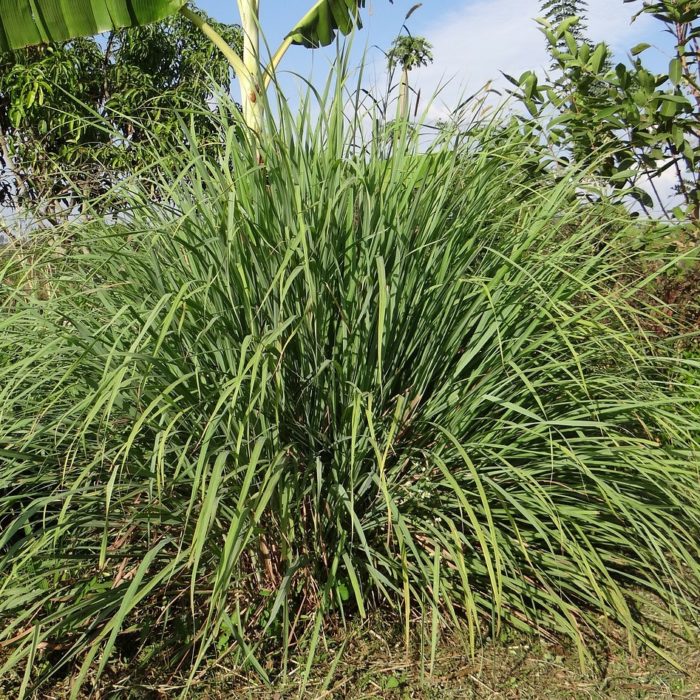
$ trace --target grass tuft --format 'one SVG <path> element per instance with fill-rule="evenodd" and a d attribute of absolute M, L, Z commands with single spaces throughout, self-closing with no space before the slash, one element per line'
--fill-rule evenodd
<path fill-rule="evenodd" d="M 374 610 L 392 609 L 402 616 L 407 645 L 420 618 L 431 668 L 445 627 L 465 628 L 468 650 L 508 629 L 573 640 L 585 664 L 590 634 L 606 637 L 611 621 L 625 626 L 629 640 L 655 648 L 655 637 L 637 606 L 652 593 L 664 614 L 691 624 L 700 590 L 699 389 L 678 380 L 680 360 L 655 354 L 641 329 L 637 291 L 620 270 L 638 223 L 596 205 L 575 205 L 579 173 L 536 186 L 526 177 L 526 149 L 516 135 L 490 140 L 488 129 L 418 149 L 418 138 L 361 134 L 361 117 L 347 118 L 340 92 L 329 88 L 317 109 L 303 104 L 296 117 L 282 101 L 276 112 L 278 130 L 259 144 L 242 134 L 233 108 L 221 111 L 219 158 L 203 157 L 192 139 L 176 171 L 169 160 L 156 203 L 135 182 L 130 212 L 66 226 L 67 243 L 35 244 L 4 255 L 0 303 L 0 641 L 8 650 L 4 670 L 29 664 L 23 688 L 71 668 L 75 670 L 74 692 L 119 655 L 169 648 L 172 670 L 196 675 L 210 659 L 227 657 L 271 679 L 264 657 L 273 651 L 283 672 L 293 650 L 308 653 L 307 678 L 327 620 L 364 617 Z"/>

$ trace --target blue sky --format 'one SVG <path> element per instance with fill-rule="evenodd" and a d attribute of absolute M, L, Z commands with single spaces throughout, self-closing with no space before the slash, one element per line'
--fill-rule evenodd
<path fill-rule="evenodd" d="M 543 40 L 533 19 L 541 15 L 540 0 L 425 0 L 408 22 L 411 32 L 426 36 L 434 45 L 435 64 L 415 73 L 414 84 L 426 94 L 432 94 L 441 86 L 440 100 L 445 110 L 457 103 L 462 95 L 477 91 L 488 79 L 499 78 L 500 70 L 517 75 L 528 69 L 542 69 L 549 63 Z M 654 70 L 663 71 L 667 65 L 669 50 L 668 41 L 660 31 L 661 25 L 646 14 L 633 24 L 629 21 L 642 2 L 627 4 L 620 0 L 589 0 L 589 37 L 595 41 L 605 40 L 615 49 L 618 59 L 624 60 L 627 49 L 644 40 L 661 49 L 645 53 L 645 59 Z M 367 63 L 374 68 L 369 71 L 368 79 L 382 79 L 384 70 L 383 49 L 387 48 L 401 29 L 406 13 L 417 0 L 369 0 L 363 13 L 364 29 L 354 39 L 353 56 L 358 63 L 362 52 L 367 47 Z M 261 0 L 262 26 L 272 51 L 298 18 L 307 10 L 311 0 Z M 281 66 L 282 70 L 293 71 L 305 76 L 322 75 L 334 54 L 333 48 L 312 51 L 292 46 Z M 221 21 L 237 21 L 236 0 L 195 0 L 200 8 Z"/>

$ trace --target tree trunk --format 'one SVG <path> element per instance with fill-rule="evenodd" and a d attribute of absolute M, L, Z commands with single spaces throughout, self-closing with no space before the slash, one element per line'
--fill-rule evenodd
<path fill-rule="evenodd" d="M 401 78 L 399 92 L 398 118 L 401 120 L 407 120 L 409 117 L 409 86 L 408 69 L 403 67 Z"/>
<path fill-rule="evenodd" d="M 244 119 L 247 125 L 255 132 L 259 134 L 262 128 L 263 107 L 261 90 L 260 51 L 259 0 L 239 0 L 239 8 L 244 39 L 243 50 L 243 63 L 246 69 L 247 75 L 239 76 Z"/>

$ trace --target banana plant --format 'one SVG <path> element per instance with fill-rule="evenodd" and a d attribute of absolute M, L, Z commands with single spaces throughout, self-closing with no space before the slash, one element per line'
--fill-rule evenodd
<path fill-rule="evenodd" d="M 267 88 L 281 59 L 292 44 L 315 48 L 332 43 L 338 31 L 346 36 L 354 27 L 361 28 L 360 9 L 364 7 L 366 0 L 318 0 L 287 34 L 267 65 L 262 64 L 260 49 L 260 0 L 237 0 L 244 37 L 243 56 L 239 56 L 203 17 L 189 7 L 186 0 L 85 0 L 78 2 L 63 0 L 0 0 L 0 52 L 34 45 L 68 41 L 74 38 L 156 22 L 179 11 L 196 25 L 224 54 L 235 72 L 240 84 L 244 119 L 250 128 L 259 133 L 262 126 L 263 102 L 261 95 Z"/>

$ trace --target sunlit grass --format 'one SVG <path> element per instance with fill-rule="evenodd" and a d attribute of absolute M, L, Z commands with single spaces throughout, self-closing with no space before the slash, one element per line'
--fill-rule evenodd
<path fill-rule="evenodd" d="M 262 656 L 274 651 L 283 670 L 291 647 L 303 647 L 312 658 L 328 616 L 364 616 L 371 608 L 399 610 L 410 643 L 414 619 L 426 616 L 433 655 L 443 625 L 464 625 L 470 648 L 504 627 L 571 638 L 585 661 L 587 634 L 606 635 L 609 619 L 625 626 L 633 640 L 654 646 L 654 637 L 635 610 L 636 595 L 653 592 L 670 615 L 689 623 L 696 618 L 699 587 L 698 388 L 674 383 L 676 359 L 655 356 L 638 326 L 619 264 L 633 223 L 621 215 L 572 204 L 577 174 L 553 184 L 529 182 L 521 140 L 504 136 L 479 149 L 469 135 L 449 147 L 438 139 L 423 156 L 412 141 L 363 136 L 331 90 L 321 108 L 293 117 L 283 102 L 276 114 L 280 129 L 258 146 L 222 117 L 220 160 L 201 158 L 192 143 L 177 170 L 163 174 L 160 205 L 135 190 L 129 216 L 69 225 L 69 255 L 50 245 L 34 255 L 31 278 L 48 279 L 41 294 L 23 282 L 22 250 L 4 260 L 0 323 L 0 643 L 12 640 L 7 668 L 51 652 L 53 671 L 77 663 L 75 688 L 106 665 L 124 637 L 133 645 L 172 647 L 172 665 L 197 670 L 211 655 L 223 654 L 268 676 Z"/>

